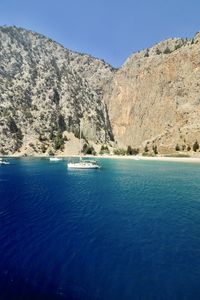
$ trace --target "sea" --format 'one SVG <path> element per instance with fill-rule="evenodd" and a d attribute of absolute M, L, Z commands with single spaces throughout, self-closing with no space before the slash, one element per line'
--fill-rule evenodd
<path fill-rule="evenodd" d="M 175 300 L 200 300 L 200 164 L 117 159 L 97 159 L 102 168 L 98 170 L 67 170 L 67 159 L 57 162 L 52 162 L 44 158 L 24 158 L 22 159 L 9 159 L 10 165 L 0 165 L 0 300 L 42 300 L 46 299 L 55 300 Z"/>

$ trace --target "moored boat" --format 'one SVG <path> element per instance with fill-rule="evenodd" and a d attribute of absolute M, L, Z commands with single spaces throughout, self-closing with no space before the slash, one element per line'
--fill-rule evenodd
<path fill-rule="evenodd" d="M 49 160 L 51 161 L 58 162 L 56 161 L 61 161 L 62 159 L 63 158 L 54 157 L 50 157 Z"/>
<path fill-rule="evenodd" d="M 68 163 L 68 168 L 71 169 L 99 169 L 100 167 L 97 163 L 97 162 L 93 160 L 94 161 L 88 160 L 84 160 L 82 159 L 78 162 L 74 162 L 76 163 L 72 162 Z"/>
<path fill-rule="evenodd" d="M 7 165 L 11 163 L 1 158 L 0 159 L 0 164 L 3 165 Z"/>
<path fill-rule="evenodd" d="M 95 160 L 84 160 L 81 155 L 81 126 L 80 127 L 80 145 L 79 154 L 80 152 L 79 158 L 79 162 L 69 162 L 67 165 L 69 169 L 99 169 L 100 167 Z"/>

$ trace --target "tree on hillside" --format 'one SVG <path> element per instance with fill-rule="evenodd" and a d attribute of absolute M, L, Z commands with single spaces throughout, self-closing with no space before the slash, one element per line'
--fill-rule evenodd
<path fill-rule="evenodd" d="M 196 152 L 199 148 L 199 144 L 197 140 L 196 140 L 194 144 L 193 145 L 193 151 L 195 151 Z"/>
<path fill-rule="evenodd" d="M 172 51 L 168 48 L 170 47 L 166 47 L 164 51 L 162 52 L 165 54 L 170 54 L 171 52 Z"/>
<path fill-rule="evenodd" d="M 110 153 L 109 149 L 107 145 L 102 145 L 100 150 L 99 154 L 109 154 Z"/>
<path fill-rule="evenodd" d="M 152 149 L 153 149 L 154 154 L 157 155 L 158 153 L 157 145 L 153 145 Z"/>
<path fill-rule="evenodd" d="M 156 54 L 159 55 L 163 52 L 160 51 L 160 49 L 156 48 Z"/>
<path fill-rule="evenodd" d="M 53 146 L 55 150 L 63 150 L 64 148 L 64 140 L 61 132 L 58 132 L 54 139 L 54 143 Z"/>
<path fill-rule="evenodd" d="M 139 149 L 137 148 L 133 148 L 129 145 L 127 148 L 126 153 L 128 155 L 137 155 L 139 153 Z"/>

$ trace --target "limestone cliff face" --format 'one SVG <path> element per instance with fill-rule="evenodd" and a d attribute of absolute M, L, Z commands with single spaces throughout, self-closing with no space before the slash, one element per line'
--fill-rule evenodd
<path fill-rule="evenodd" d="M 81 119 L 83 134 L 87 139 L 102 143 L 112 140 L 112 133 L 106 107 L 102 99 L 105 85 L 111 78 L 114 71 L 112 67 L 101 60 L 85 55 L 70 51 L 49 39 L 37 33 L 14 27 L 0 27 L 0 143 L 0 151 L 8 153 L 13 153 L 19 150 L 25 145 L 31 145 L 34 151 L 41 152 L 42 141 L 46 141 L 48 146 L 51 142 L 50 134 L 55 136 L 60 131 L 74 132 L 77 136 Z"/>
<path fill-rule="evenodd" d="M 193 40 L 171 39 L 161 43 L 151 48 L 132 55 L 116 73 L 111 83 L 107 86 L 107 90 L 104 96 L 104 100 L 107 104 L 110 119 L 114 136 L 120 145 L 125 146 L 130 145 L 143 148 L 147 144 L 150 151 L 153 144 L 157 145 L 161 153 L 169 152 L 173 152 L 177 143 L 184 148 L 192 145 L 196 139 L 200 141 L 200 36 L 198 33 Z"/>
<path fill-rule="evenodd" d="M 81 121 L 85 139 L 95 143 L 108 143 L 114 139 L 118 146 L 125 146 L 139 147 L 142 152 L 146 145 L 150 150 L 156 145 L 160 153 L 169 153 L 174 151 L 176 144 L 182 149 L 190 148 L 196 140 L 200 141 L 200 33 L 190 40 L 178 39 L 169 39 L 143 51 L 133 54 L 120 69 L 116 70 L 102 60 L 68 50 L 42 35 L 14 27 L 0 27 L 0 152 L 10 154 L 19 151 L 26 153 L 46 153 L 54 146 L 56 152 L 59 148 L 59 143 L 62 142 L 62 148 L 74 152 L 78 141 L 73 141 L 72 133 L 78 136 Z M 59 133 L 66 136 L 65 141 L 60 141 Z M 68 137 L 72 141 L 67 141 Z"/>

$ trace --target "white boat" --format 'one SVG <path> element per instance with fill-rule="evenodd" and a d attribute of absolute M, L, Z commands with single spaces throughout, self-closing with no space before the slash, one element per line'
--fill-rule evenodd
<path fill-rule="evenodd" d="M 7 165 L 11 163 L 1 158 L 0 159 L 0 164 L 3 165 Z"/>
<path fill-rule="evenodd" d="M 81 125 L 80 128 L 80 148 L 79 152 L 80 150 L 79 162 L 69 162 L 67 165 L 69 169 L 99 169 L 100 167 L 95 160 L 84 160 L 81 156 L 81 148 L 82 150 L 81 143 Z"/>
<path fill-rule="evenodd" d="M 54 162 L 58 161 L 61 161 L 62 159 L 63 158 L 54 157 L 50 157 L 49 160 L 52 161 L 56 161 Z"/>
<path fill-rule="evenodd" d="M 80 159 L 79 162 L 73 163 L 75 162 L 68 163 L 68 168 L 71 169 L 99 169 L 100 167 L 97 163 L 96 161 L 93 161 Z"/>

